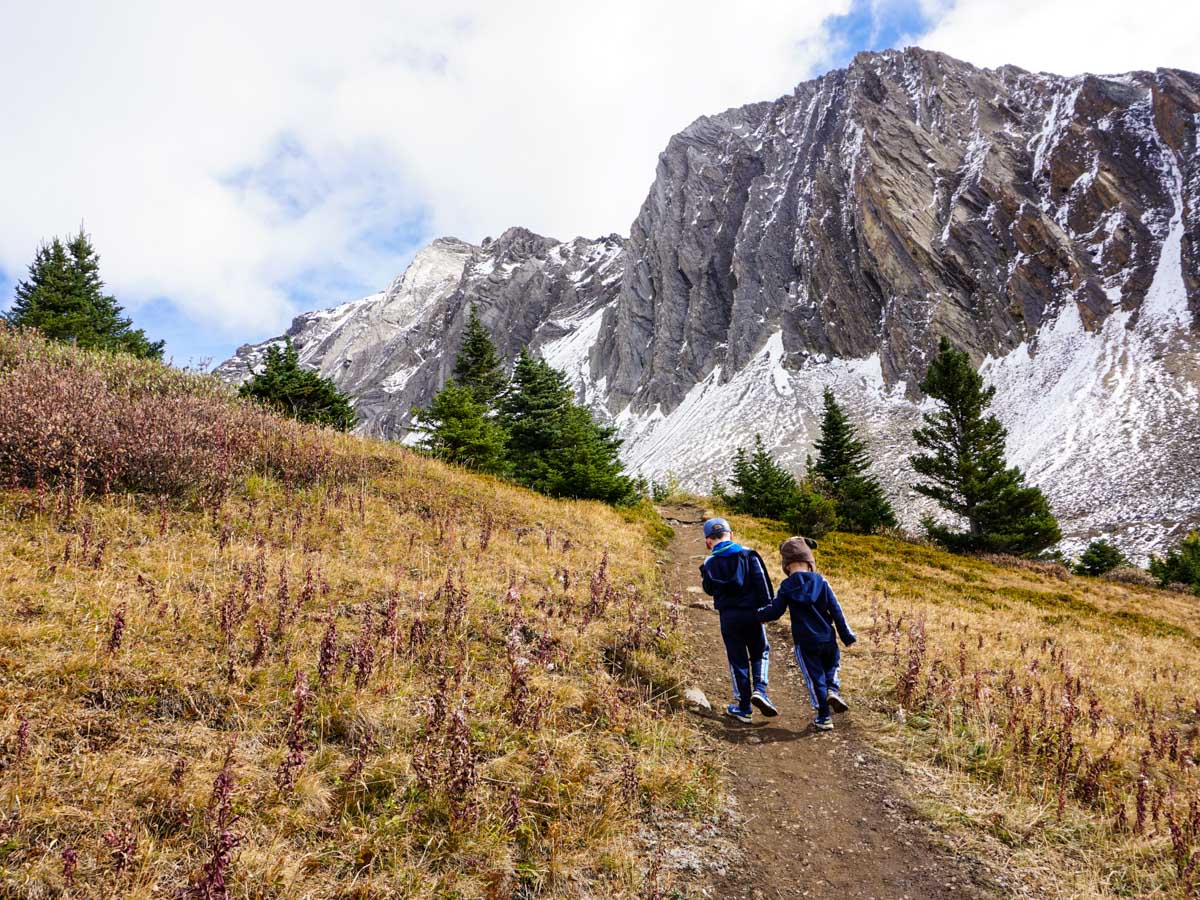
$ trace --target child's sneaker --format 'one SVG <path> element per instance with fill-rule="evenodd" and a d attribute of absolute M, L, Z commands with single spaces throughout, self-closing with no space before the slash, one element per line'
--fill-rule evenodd
<path fill-rule="evenodd" d="M 831 717 L 819 718 L 814 719 L 814 726 L 819 731 L 830 731 L 834 729 L 834 725 Z"/>
<path fill-rule="evenodd" d="M 725 712 L 726 715 L 744 724 L 752 724 L 752 715 L 750 709 L 744 709 L 736 704 L 731 704 L 726 707 Z"/>
<path fill-rule="evenodd" d="M 843 713 L 848 711 L 849 707 L 848 703 L 840 697 L 837 692 L 830 691 L 827 695 L 829 705 L 833 712 Z"/>
<path fill-rule="evenodd" d="M 779 714 L 777 707 L 774 705 L 763 691 L 754 691 L 751 698 L 752 705 L 759 710 L 764 716 L 773 717 Z"/>

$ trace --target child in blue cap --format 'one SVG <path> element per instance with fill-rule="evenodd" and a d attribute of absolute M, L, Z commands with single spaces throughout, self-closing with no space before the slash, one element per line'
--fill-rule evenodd
<path fill-rule="evenodd" d="M 764 625 L 758 620 L 757 609 L 771 603 L 774 591 L 759 553 L 734 543 L 729 523 L 719 516 L 703 523 L 705 542 L 710 554 L 700 566 L 703 588 L 714 599 L 714 607 L 720 612 L 720 625 L 729 664 L 735 702 L 726 708 L 726 714 L 747 725 L 752 722 L 752 705 L 769 718 L 779 713 L 767 695 L 769 663 L 769 648 Z"/>

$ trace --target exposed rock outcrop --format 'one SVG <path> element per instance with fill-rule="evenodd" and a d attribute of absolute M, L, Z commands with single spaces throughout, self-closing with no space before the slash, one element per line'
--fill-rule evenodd
<path fill-rule="evenodd" d="M 978 360 L 997 389 L 996 409 L 1010 430 L 1010 458 L 1046 489 L 1065 524 L 1069 547 L 1104 532 L 1137 554 L 1159 547 L 1200 517 L 1200 76 L 1175 70 L 1066 78 L 1007 68 L 985 71 L 937 53 L 912 49 L 859 55 L 850 66 L 801 85 L 789 96 L 701 118 L 670 140 L 630 236 L 562 243 L 516 228 L 478 247 L 442 238 L 420 252 L 407 272 L 384 293 L 296 319 L 290 331 L 306 360 L 355 396 L 365 432 L 403 438 L 412 405 L 427 402 L 452 367 L 467 307 L 474 303 L 506 355 L 527 343 L 570 374 L 582 398 L 622 428 L 628 462 L 651 477 L 673 472 L 698 487 L 725 473 L 724 456 L 758 431 L 797 466 L 811 445 L 822 388 L 833 386 L 874 441 L 878 472 L 912 515 L 906 459 L 921 403 L 917 386 L 939 335 L 948 335 Z M 218 370 L 233 381 L 245 376 L 266 345 L 243 348 Z"/>

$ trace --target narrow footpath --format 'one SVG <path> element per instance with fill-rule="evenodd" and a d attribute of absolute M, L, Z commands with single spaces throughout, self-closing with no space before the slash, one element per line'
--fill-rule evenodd
<path fill-rule="evenodd" d="M 742 725 L 720 715 L 732 695 L 717 614 L 699 587 L 698 567 L 707 554 L 700 528 L 705 511 L 687 506 L 659 509 L 676 534 L 667 555 L 666 584 L 682 598 L 681 618 L 694 640 L 694 681 L 708 696 L 714 714 L 703 719 L 708 749 L 722 758 L 737 818 L 732 836 L 742 855 L 721 874 L 698 876 L 690 890 L 713 898 L 913 898 L 994 898 L 1006 894 L 978 861 L 958 855 L 911 807 L 900 767 L 874 754 L 855 726 L 855 711 L 835 716 L 836 731 L 822 734 L 811 728 L 812 708 L 791 651 L 787 619 L 767 627 L 771 649 L 770 693 L 782 714 L 769 720 L 756 713 L 754 725 Z M 843 681 L 844 695 L 853 704 L 856 679 L 867 676 L 852 667 Z M 774 555 L 762 552 L 770 566 Z"/>

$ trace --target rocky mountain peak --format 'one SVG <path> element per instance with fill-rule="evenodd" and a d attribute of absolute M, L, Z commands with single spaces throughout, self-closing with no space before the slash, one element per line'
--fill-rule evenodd
<path fill-rule="evenodd" d="M 823 388 L 832 387 L 874 441 L 880 476 L 909 510 L 907 456 L 921 401 L 918 385 L 941 334 L 968 350 L 997 388 L 996 408 L 1010 431 L 1010 458 L 1046 489 L 1076 543 L 1102 530 L 1138 553 L 1156 547 L 1200 518 L 1200 496 L 1179 500 L 1178 485 L 1200 478 L 1200 337 L 1200 76 L 1176 70 L 1064 77 L 1012 68 L 981 69 L 936 52 L 912 48 L 858 54 L 848 67 L 800 84 L 789 95 L 699 118 L 668 141 L 628 236 L 558 241 L 515 227 L 477 247 L 447 238 L 433 242 L 383 294 L 297 318 L 289 331 L 306 360 L 354 394 L 366 432 L 404 438 L 411 406 L 425 403 L 449 375 L 467 309 L 474 304 L 509 358 L 527 344 L 568 373 L 583 400 L 622 429 L 628 463 L 649 476 L 675 475 L 706 488 L 733 448 L 759 433 L 797 467 L 812 444 Z M 235 381 L 252 366 L 260 347 L 243 348 L 220 371 Z"/>

